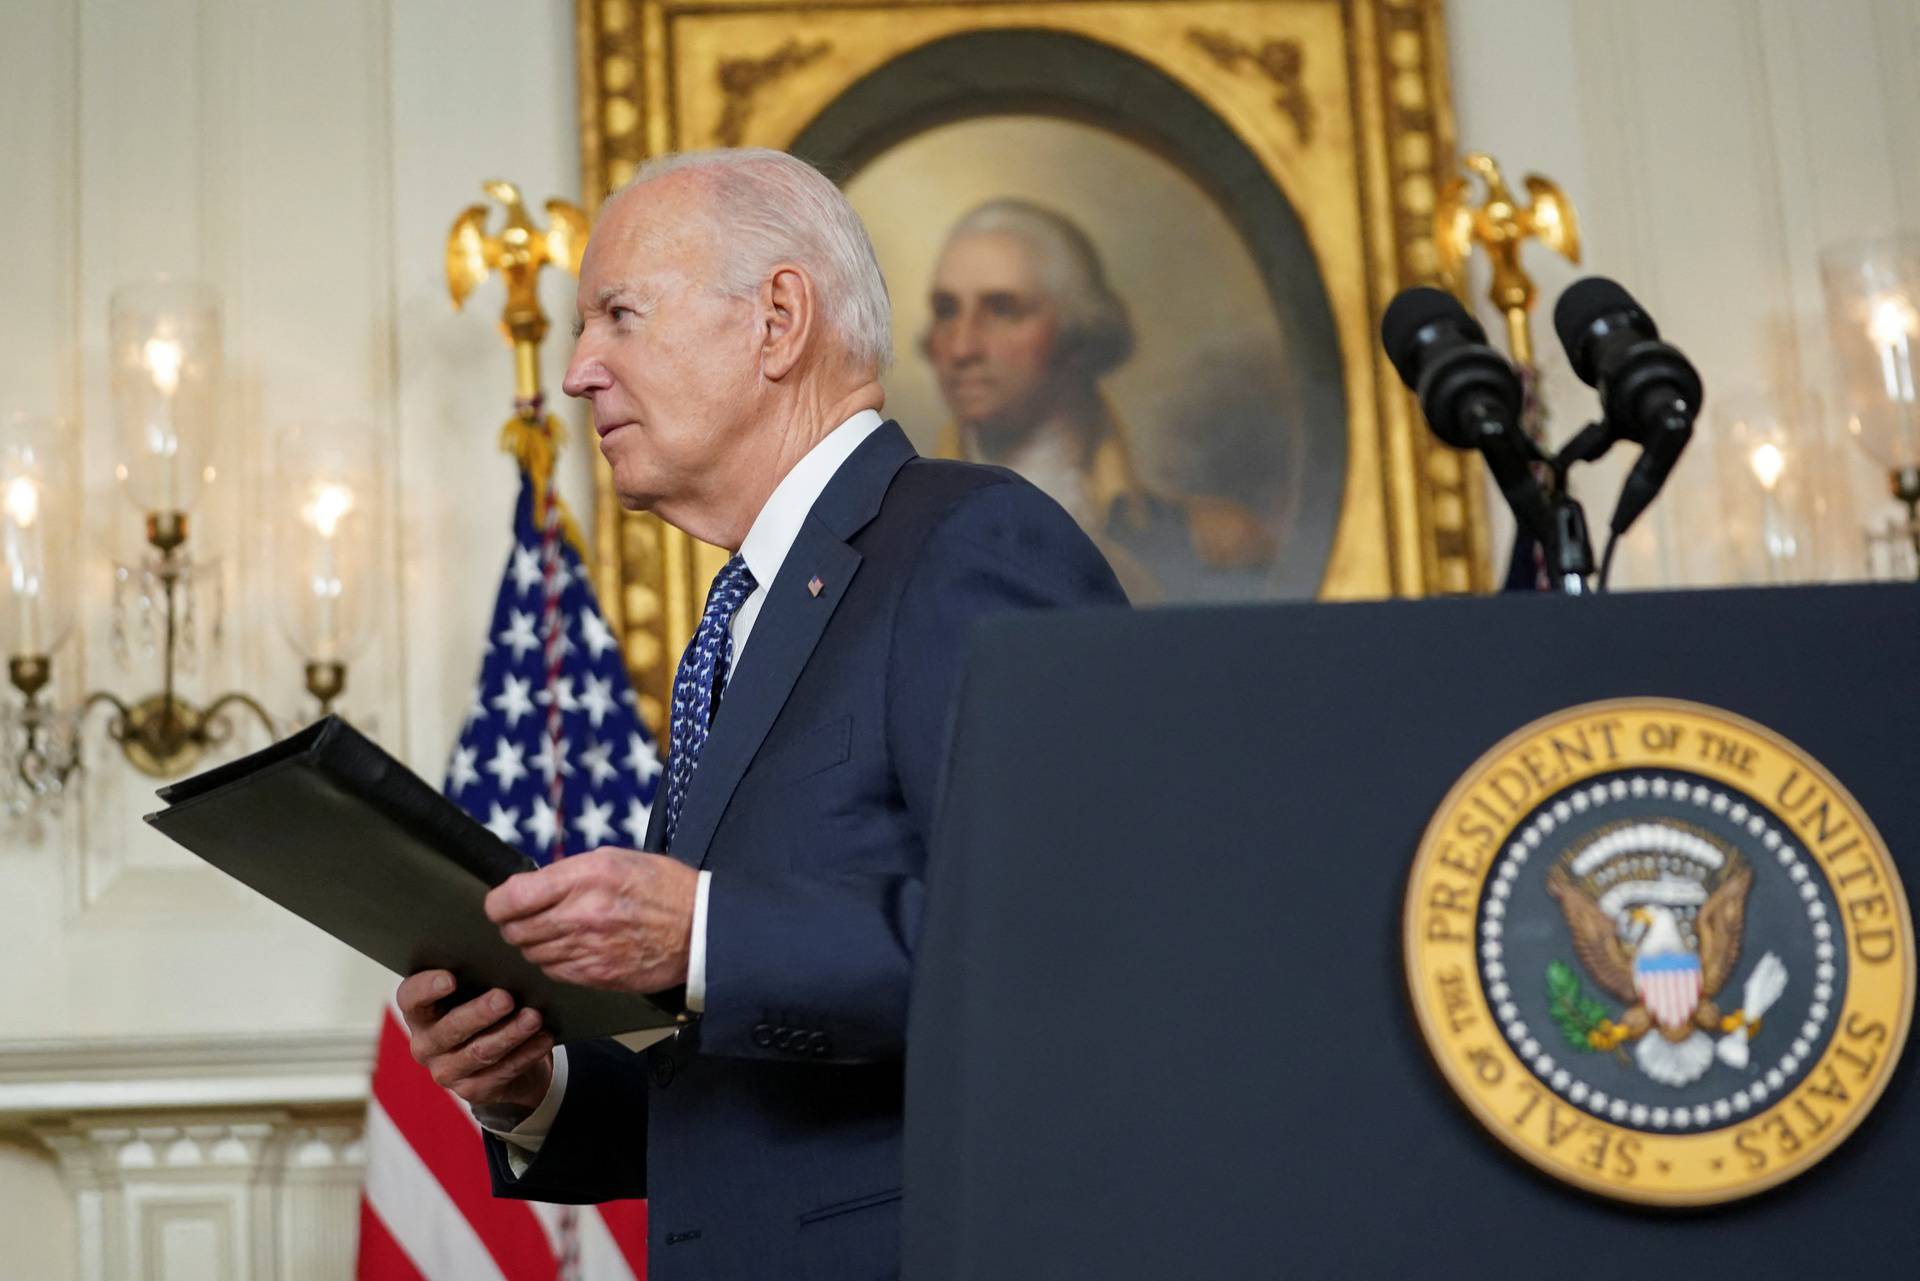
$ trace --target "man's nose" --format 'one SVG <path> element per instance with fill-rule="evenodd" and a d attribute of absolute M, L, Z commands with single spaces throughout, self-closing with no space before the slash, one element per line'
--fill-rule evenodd
<path fill-rule="evenodd" d="M 585 339 L 576 342 L 575 349 L 562 383 L 562 390 L 570 397 L 580 398 L 589 396 L 595 391 L 608 387 L 611 380 L 605 368 Z"/>
<path fill-rule="evenodd" d="M 980 358 L 984 352 L 978 314 L 968 311 L 953 317 L 948 326 L 948 351 L 950 358 L 956 362 L 970 361 Z"/>

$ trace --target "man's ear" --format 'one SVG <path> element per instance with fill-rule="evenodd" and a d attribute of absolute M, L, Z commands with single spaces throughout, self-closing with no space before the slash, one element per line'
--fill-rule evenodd
<path fill-rule="evenodd" d="M 767 377 L 777 381 L 792 372 L 813 340 L 819 322 L 817 294 L 810 275 L 796 264 L 784 263 L 775 267 L 761 288 L 760 296 L 765 334 L 763 345 L 763 370 Z"/>

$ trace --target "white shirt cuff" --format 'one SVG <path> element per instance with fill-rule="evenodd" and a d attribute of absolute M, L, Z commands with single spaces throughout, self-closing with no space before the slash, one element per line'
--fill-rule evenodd
<path fill-rule="evenodd" d="M 707 918 L 712 874 L 709 870 L 700 870 L 698 877 L 690 938 L 688 974 L 685 993 L 685 1003 L 688 1010 L 696 1013 L 705 1011 L 706 982 Z"/>
<path fill-rule="evenodd" d="M 552 1056 L 552 1076 L 548 1090 L 536 1109 L 516 1124 L 506 1125 L 511 1109 L 494 1106 L 473 1105 L 471 1109 L 477 1124 L 509 1146 L 506 1153 L 510 1170 L 516 1178 L 520 1177 L 540 1150 L 561 1105 L 568 1077 L 568 1059 L 565 1047 L 555 1047 Z"/>

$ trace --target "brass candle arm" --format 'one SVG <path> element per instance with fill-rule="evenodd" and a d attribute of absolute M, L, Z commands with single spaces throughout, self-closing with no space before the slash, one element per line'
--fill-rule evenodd
<path fill-rule="evenodd" d="M 153 777 L 172 777 L 192 767 L 208 749 L 229 742 L 234 731 L 227 710 L 236 705 L 250 711 L 270 736 L 278 732 L 272 715 L 253 697 L 237 690 L 222 694 L 203 708 L 167 692 L 130 704 L 110 691 L 89 692 L 75 717 L 76 732 L 96 707 L 104 705 L 112 710 L 104 730 L 138 769 Z M 45 676 L 34 682 L 35 667 L 44 672 L 45 656 L 17 656 L 9 660 L 9 675 L 26 700 L 20 718 L 27 737 L 17 770 L 22 780 L 35 787 L 50 769 L 62 785 L 78 765 L 78 756 L 55 765 L 48 753 L 45 735 L 54 716 L 38 696 Z"/>
<path fill-rule="evenodd" d="M 157 574 L 165 593 L 161 691 L 132 703 L 107 690 L 86 693 L 74 717 L 75 736 L 96 706 L 112 709 L 104 730 L 136 768 L 153 777 L 173 777 L 193 767 L 208 749 L 228 742 L 234 733 L 228 709 L 238 706 L 252 713 L 270 737 L 278 733 L 275 720 L 260 702 L 244 692 L 229 690 L 202 707 L 178 695 L 175 683 L 178 641 L 177 594 L 181 577 L 180 550 L 187 540 L 188 522 L 185 512 L 150 513 L 146 521 L 148 540 L 160 556 Z M 25 699 L 19 719 L 26 738 L 16 770 L 23 782 L 36 791 L 49 782 L 58 790 L 79 766 L 79 752 L 57 762 L 51 754 L 48 734 L 57 714 L 40 698 L 51 677 L 51 658 L 43 653 L 11 656 L 8 663 L 9 680 Z M 344 664 L 334 664 L 338 671 L 322 701 L 323 713 L 345 682 Z M 309 688 L 314 686 L 310 663 Z"/>

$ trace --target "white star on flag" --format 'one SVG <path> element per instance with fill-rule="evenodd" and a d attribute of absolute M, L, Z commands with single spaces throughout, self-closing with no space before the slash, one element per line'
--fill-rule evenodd
<path fill-rule="evenodd" d="M 533 802 L 533 811 L 523 824 L 538 847 L 550 847 L 558 830 L 557 815 L 544 797 L 536 797 Z"/>
<path fill-rule="evenodd" d="M 611 762 L 612 745 L 593 741 L 590 746 L 579 754 L 579 760 L 588 769 L 591 776 L 591 786 L 597 789 L 604 785 L 606 781 L 620 772 Z"/>
<path fill-rule="evenodd" d="M 629 751 L 622 764 L 638 778 L 649 779 L 661 773 L 662 768 L 653 745 L 636 733 L 629 735 Z"/>
<path fill-rule="evenodd" d="M 543 575 L 536 550 L 529 546 L 517 545 L 514 550 L 510 573 L 518 594 L 525 595 L 542 581 Z"/>
<path fill-rule="evenodd" d="M 503 737 L 498 743 L 494 756 L 483 768 L 495 777 L 501 791 L 506 791 L 519 779 L 526 776 L 527 771 L 522 759 L 524 750 Z"/>
<path fill-rule="evenodd" d="M 521 716 L 531 713 L 535 709 L 528 695 L 532 680 L 519 678 L 509 674 L 504 677 L 502 693 L 493 700 L 492 706 L 504 714 L 510 729 L 516 726 Z"/>
<path fill-rule="evenodd" d="M 579 617 L 579 621 L 581 633 L 593 659 L 599 659 L 605 650 L 617 646 L 617 641 L 609 627 L 597 612 L 583 612 Z"/>
<path fill-rule="evenodd" d="M 564 713 L 578 710 L 579 704 L 572 691 L 573 677 L 562 676 L 555 682 L 551 691 L 543 689 L 535 697 L 538 704 L 543 707 L 551 706 L 557 693 L 560 707 Z"/>
<path fill-rule="evenodd" d="M 584 847 L 591 848 L 604 844 L 614 831 L 614 827 L 608 820 L 613 810 L 612 802 L 596 803 L 590 801 L 582 807 L 580 815 L 574 820 L 573 827 L 580 832 Z"/>
<path fill-rule="evenodd" d="M 534 633 L 535 614 L 523 612 L 510 610 L 510 627 L 495 638 L 498 642 L 512 647 L 515 660 L 521 658 L 529 651 L 540 649 L 541 641 Z"/>
<path fill-rule="evenodd" d="M 554 781 L 556 769 L 562 777 L 572 776 L 574 772 L 572 765 L 567 759 L 568 740 L 563 738 L 557 741 L 543 738 L 540 751 L 533 759 L 532 764 L 541 774 L 550 787 Z"/>
<path fill-rule="evenodd" d="M 586 710 L 594 729 L 599 729 L 606 716 L 613 710 L 615 703 L 612 693 L 612 680 L 599 678 L 589 674 L 585 678 L 586 690 L 578 696 L 578 706 Z"/>
<path fill-rule="evenodd" d="M 645 840 L 650 818 L 650 807 L 633 797 L 629 802 L 627 816 L 621 821 L 620 826 L 629 836 L 633 845 L 637 849 L 641 847 Z"/>
<path fill-rule="evenodd" d="M 449 796 L 457 797 L 466 787 L 478 781 L 479 775 L 475 767 L 477 750 L 471 747 L 463 746 L 456 748 L 450 768 L 446 791 Z"/>
<path fill-rule="evenodd" d="M 485 827 L 502 840 L 510 844 L 517 844 L 519 836 L 518 827 L 518 809 L 504 809 L 498 802 L 491 805 L 491 813 Z"/>

